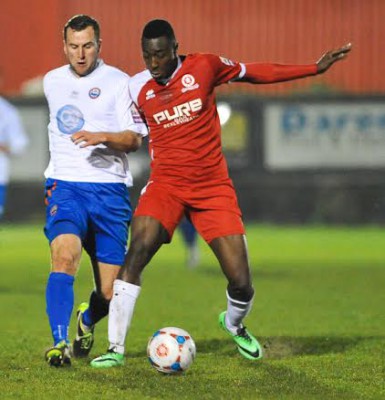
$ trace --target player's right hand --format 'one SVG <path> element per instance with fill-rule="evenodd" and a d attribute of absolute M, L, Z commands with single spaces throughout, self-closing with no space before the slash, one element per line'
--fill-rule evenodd
<path fill-rule="evenodd" d="M 79 131 L 72 135 L 71 139 L 74 144 L 78 145 L 82 148 L 90 146 L 99 145 L 97 144 L 105 143 L 106 139 L 104 134 L 102 133 L 96 133 L 84 131 Z"/>

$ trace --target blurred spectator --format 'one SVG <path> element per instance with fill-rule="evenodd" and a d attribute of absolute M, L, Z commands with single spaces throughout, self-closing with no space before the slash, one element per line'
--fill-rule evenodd
<path fill-rule="evenodd" d="M 200 260 L 200 254 L 198 244 L 198 235 L 196 230 L 193 224 L 185 217 L 184 217 L 181 222 L 179 226 L 182 238 L 187 250 L 186 257 L 186 266 L 190 268 L 195 268 L 199 264 Z"/>
<path fill-rule="evenodd" d="M 14 106 L 2 97 L 0 97 L 0 221 L 4 212 L 6 192 L 6 188 L 9 181 L 10 169 L 10 156 L 21 154 L 25 149 L 28 143 L 28 138 L 26 134 L 19 114 L 15 106 Z"/>

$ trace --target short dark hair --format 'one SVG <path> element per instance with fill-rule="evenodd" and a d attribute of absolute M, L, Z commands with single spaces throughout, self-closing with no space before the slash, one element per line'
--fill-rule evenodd
<path fill-rule="evenodd" d="M 85 29 L 90 26 L 92 27 L 95 33 L 95 37 L 98 42 L 100 38 L 100 27 L 98 21 L 92 17 L 83 14 L 79 14 L 74 16 L 68 20 L 64 27 L 63 32 L 63 37 L 66 42 L 67 36 L 67 32 L 68 28 L 70 28 L 76 31 L 81 31 Z"/>
<path fill-rule="evenodd" d="M 174 31 L 171 25 L 168 21 L 159 19 L 154 19 L 147 23 L 144 27 L 142 35 L 142 39 L 152 39 L 157 38 L 163 36 L 167 37 L 170 41 L 175 40 L 175 36 Z"/>

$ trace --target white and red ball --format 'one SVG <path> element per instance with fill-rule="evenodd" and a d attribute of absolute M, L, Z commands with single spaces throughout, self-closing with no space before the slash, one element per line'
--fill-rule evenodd
<path fill-rule="evenodd" d="M 148 342 L 147 351 L 149 360 L 153 367 L 160 372 L 168 374 L 176 373 L 186 371 L 191 366 L 196 354 L 196 347 L 194 341 L 189 333 L 182 329 L 175 327 L 165 327 L 155 332 Z"/>

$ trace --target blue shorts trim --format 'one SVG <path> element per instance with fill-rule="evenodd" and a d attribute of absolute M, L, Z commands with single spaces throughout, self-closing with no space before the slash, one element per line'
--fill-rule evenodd
<path fill-rule="evenodd" d="M 123 265 L 125 254 L 127 249 L 128 229 L 132 216 L 132 211 L 128 189 L 124 183 L 95 183 L 71 182 L 51 179 L 47 179 L 45 188 L 46 212 L 46 223 L 44 231 L 50 243 L 58 236 L 62 234 L 74 234 L 80 237 L 84 248 L 90 256 L 100 262 L 116 265 Z"/>

